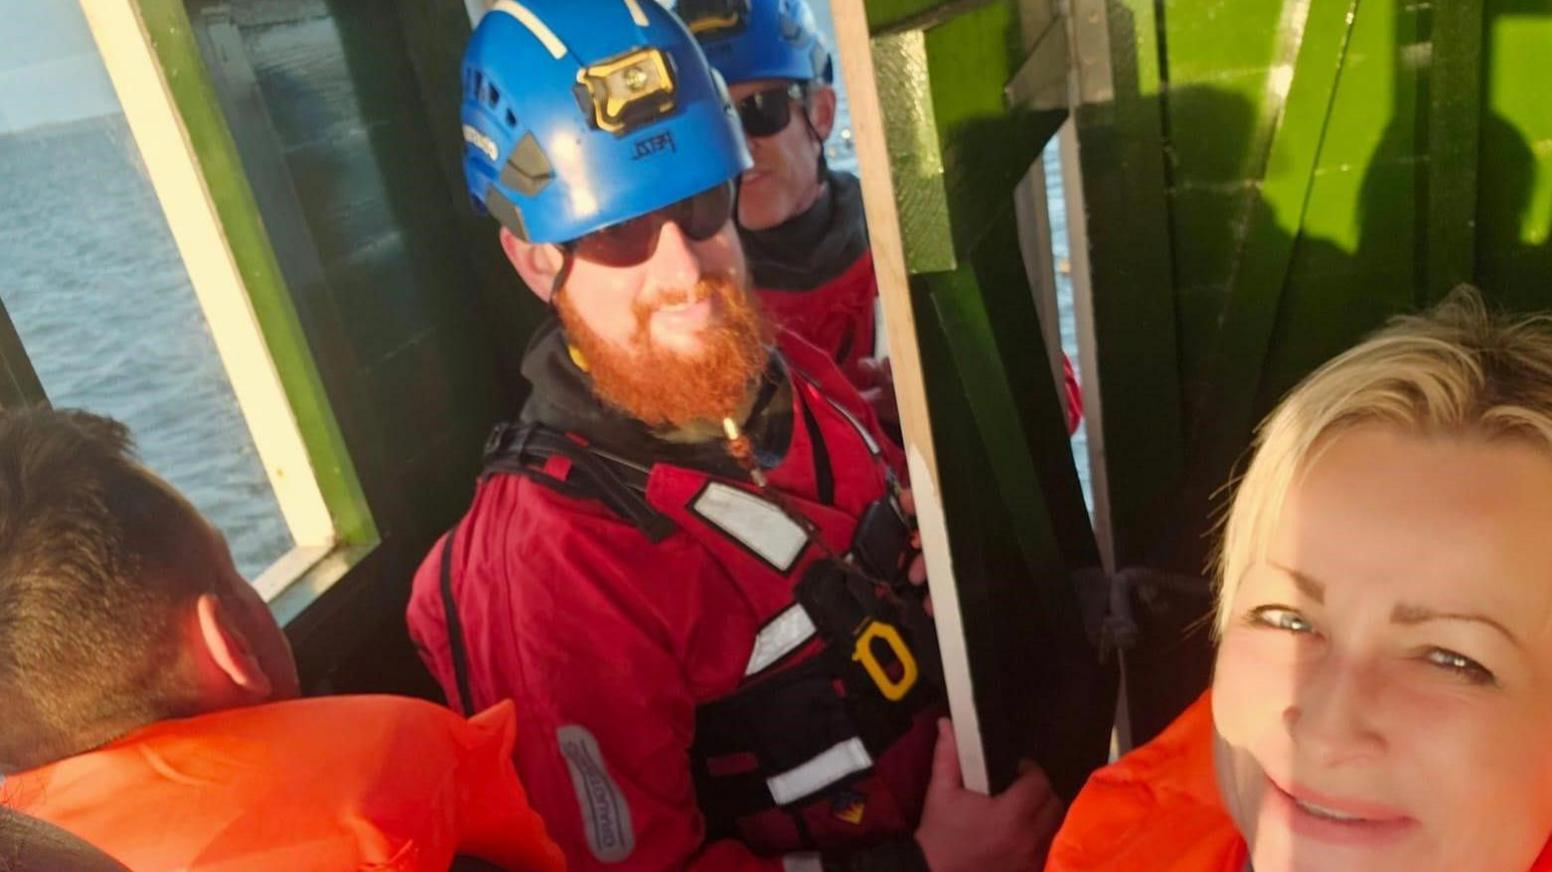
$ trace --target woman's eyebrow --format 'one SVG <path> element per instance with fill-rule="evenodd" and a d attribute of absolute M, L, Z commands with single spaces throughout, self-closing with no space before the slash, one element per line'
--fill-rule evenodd
<path fill-rule="evenodd" d="M 1524 646 L 1517 637 L 1500 622 L 1488 616 L 1476 613 L 1450 612 L 1440 612 L 1426 607 L 1408 604 L 1397 604 L 1390 615 L 1392 623 L 1412 625 L 1441 620 L 1453 620 L 1480 623 L 1495 629 L 1516 647 L 1524 651 Z M 1304 574 L 1285 566 L 1273 563 L 1267 565 L 1290 578 L 1299 591 L 1318 604 L 1324 604 L 1324 584 Z"/>
<path fill-rule="evenodd" d="M 1440 620 L 1453 620 L 1480 623 L 1494 628 L 1504 636 L 1514 645 L 1523 650 L 1523 644 L 1502 624 L 1489 616 L 1473 613 L 1439 612 L 1426 607 L 1404 604 L 1399 604 L 1392 610 L 1391 621 L 1398 624 L 1411 625 Z"/>
<path fill-rule="evenodd" d="M 1318 604 L 1323 604 L 1325 585 L 1314 579 L 1288 567 L 1275 563 L 1268 563 L 1267 565 L 1290 578 L 1299 591 Z"/>

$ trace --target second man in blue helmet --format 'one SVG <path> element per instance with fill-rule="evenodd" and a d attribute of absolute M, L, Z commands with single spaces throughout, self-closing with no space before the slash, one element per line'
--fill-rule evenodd
<path fill-rule="evenodd" d="M 678 0 L 677 11 L 700 41 L 710 62 L 727 81 L 755 162 L 741 177 L 736 218 L 753 282 L 766 309 L 781 323 L 828 353 L 872 402 L 881 419 L 893 428 L 897 418 L 888 360 L 874 358 L 878 289 L 869 245 L 859 179 L 828 167 L 825 145 L 838 121 L 833 59 L 807 0 Z M 1071 363 L 1064 356 L 1062 385 L 1069 433 L 1075 432 L 1082 415 L 1081 393 Z"/>
<path fill-rule="evenodd" d="M 677 11 L 701 43 L 709 60 L 727 82 L 755 163 L 741 175 L 736 219 L 754 285 L 767 310 L 781 323 L 825 351 L 857 385 L 870 388 L 878 378 L 875 362 L 877 288 L 858 178 L 829 168 L 824 147 L 838 120 L 833 59 L 806 0 L 679 0 Z"/>
<path fill-rule="evenodd" d="M 471 508 L 417 573 L 408 616 L 412 634 L 451 701 L 467 710 L 512 697 L 528 715 L 515 758 L 532 801 L 577 870 L 1036 869 L 1061 808 L 1037 770 L 994 799 L 962 789 L 951 732 L 939 725 L 932 628 L 923 608 L 896 452 L 881 438 L 873 413 L 825 352 L 767 323 L 750 291 L 749 271 L 733 223 L 733 182 L 750 164 L 730 101 L 684 25 L 651 0 L 499 0 L 475 31 L 464 62 L 465 170 L 474 201 L 499 222 L 499 241 L 518 274 L 558 315 L 533 338 L 522 369 L 534 388 L 518 422 L 496 430 Z"/>

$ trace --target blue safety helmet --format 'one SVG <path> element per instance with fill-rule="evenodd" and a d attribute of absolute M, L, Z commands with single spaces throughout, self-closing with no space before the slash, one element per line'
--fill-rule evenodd
<path fill-rule="evenodd" d="M 678 0 L 677 12 L 700 41 L 708 58 L 730 85 L 765 79 L 784 79 L 805 82 L 817 80 L 829 85 L 833 80 L 833 65 L 830 52 L 820 32 L 813 13 L 806 0 Z"/>
<path fill-rule="evenodd" d="M 738 119 L 722 83 L 683 24 L 655 0 L 498 0 L 477 26 L 464 55 L 462 119 L 467 183 L 472 200 L 518 237 L 534 243 L 564 243 L 674 203 L 738 177 L 751 163 Z"/>

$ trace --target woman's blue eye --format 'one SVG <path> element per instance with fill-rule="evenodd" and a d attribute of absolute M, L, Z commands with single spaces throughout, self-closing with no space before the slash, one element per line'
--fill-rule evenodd
<path fill-rule="evenodd" d="M 1470 658 L 1447 649 L 1431 648 L 1425 652 L 1424 659 L 1431 664 L 1452 673 L 1474 684 L 1485 685 L 1497 685 L 1496 677 L 1483 666 Z"/>
<path fill-rule="evenodd" d="M 1250 618 L 1252 623 L 1263 627 L 1295 633 L 1308 633 L 1313 631 L 1313 625 L 1298 612 L 1290 608 L 1282 606 L 1262 606 L 1251 611 Z"/>

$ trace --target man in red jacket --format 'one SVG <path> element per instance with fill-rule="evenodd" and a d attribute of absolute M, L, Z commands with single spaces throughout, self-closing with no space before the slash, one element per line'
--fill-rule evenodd
<path fill-rule="evenodd" d="M 487 469 L 468 513 L 428 557 L 416 578 L 407 620 L 425 659 L 453 702 L 467 710 L 512 697 L 531 720 L 516 750 L 519 773 L 574 869 L 648 870 L 917 869 L 1034 869 L 1060 809 L 1038 771 L 995 799 L 963 791 L 950 735 L 936 725 L 935 639 L 909 568 L 914 557 L 897 452 L 881 439 L 872 413 L 824 351 L 768 326 L 753 300 L 732 216 L 732 181 L 749 163 L 728 99 L 684 26 L 657 3 L 530 0 L 521 6 L 498 4 L 479 25 L 464 59 L 466 167 L 471 196 L 501 223 L 500 243 L 519 274 L 559 315 L 533 338 L 523 369 L 534 389 L 518 423 L 498 428 L 487 448 Z"/>
<path fill-rule="evenodd" d="M 709 61 L 726 80 L 748 141 L 754 165 L 741 175 L 735 216 L 752 280 L 763 304 L 778 322 L 827 353 L 855 383 L 867 388 L 874 382 L 877 290 L 859 181 L 855 175 L 830 169 L 823 150 L 838 117 L 833 60 L 806 0 L 681 0 L 676 9 L 702 44 Z"/>
<path fill-rule="evenodd" d="M 740 176 L 735 217 L 749 270 L 762 304 L 777 322 L 828 354 L 892 428 L 898 422 L 888 360 L 875 358 L 878 290 L 858 177 L 829 167 L 824 147 L 837 122 L 838 98 L 834 83 L 834 61 L 807 0 L 680 0 L 675 9 L 700 41 L 709 61 L 726 80 L 750 148 L 753 165 Z M 1069 433 L 1075 431 L 1082 414 L 1081 394 L 1070 362 L 1064 358 L 1063 384 Z"/>
<path fill-rule="evenodd" d="M 470 722 L 426 702 L 371 696 L 299 700 L 296 668 L 285 639 L 261 598 L 236 571 L 223 538 L 175 491 L 133 461 L 124 426 L 97 416 L 48 410 L 0 411 L 0 767 L 0 805 L 65 830 L 135 870 L 392 869 L 443 872 L 457 854 L 473 855 L 507 869 L 557 872 L 563 861 L 527 802 L 509 760 L 516 729 L 510 703 Z"/>

